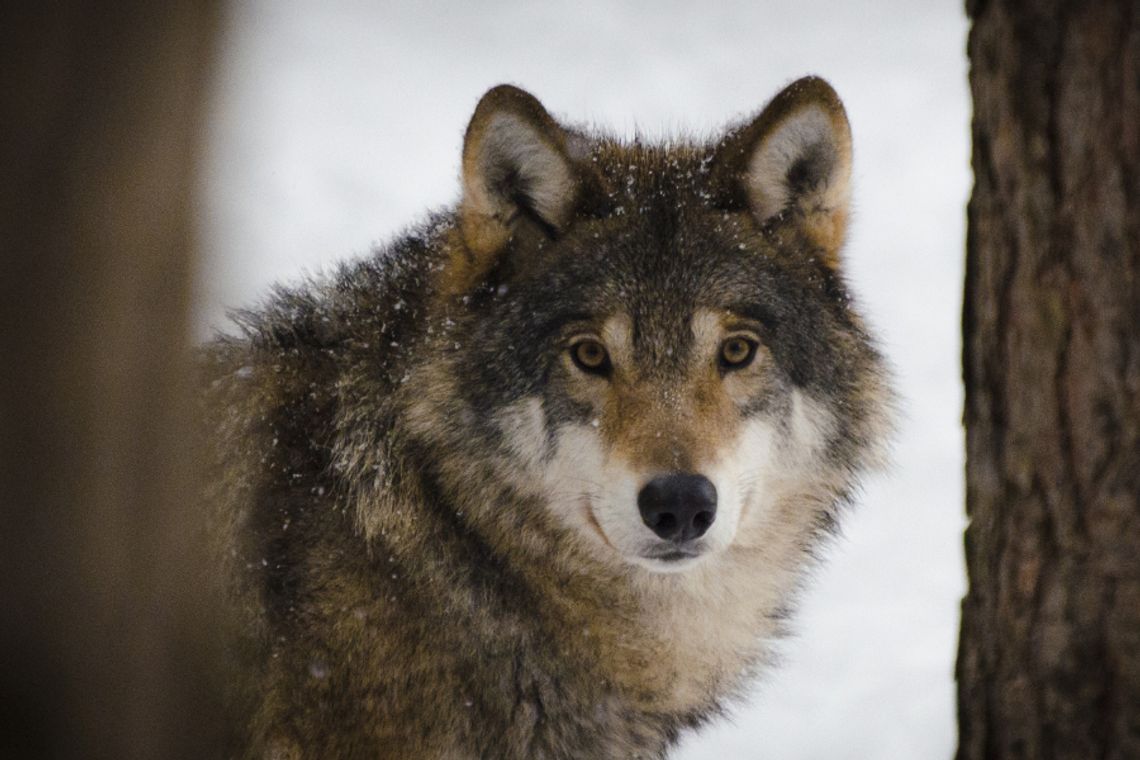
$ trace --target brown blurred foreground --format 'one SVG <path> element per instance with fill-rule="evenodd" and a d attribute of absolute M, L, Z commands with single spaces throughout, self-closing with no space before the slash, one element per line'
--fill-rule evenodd
<path fill-rule="evenodd" d="M 45 2 L 0 10 L 0 248 L 4 263 L 0 304 L 0 424 L 3 524 L 0 552 L 1 758 L 203 758 L 219 756 L 211 579 L 206 575 L 194 482 L 195 461 L 188 342 L 189 289 L 194 262 L 194 170 L 218 17 L 216 3 Z"/>

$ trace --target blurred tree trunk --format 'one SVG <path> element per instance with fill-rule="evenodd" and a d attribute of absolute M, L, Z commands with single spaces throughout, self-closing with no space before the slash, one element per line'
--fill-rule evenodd
<path fill-rule="evenodd" d="M 188 353 L 195 167 L 216 26 L 216 2 L 6 2 L 0 12 L 0 249 L 4 267 L 0 279 L 0 505 L 4 521 L 0 534 L 0 756 L 7 758 L 203 758 L 219 756 L 212 602 L 195 494 L 192 376 Z"/>
<path fill-rule="evenodd" d="M 964 319 L 967 451 L 967 563 L 971 587 L 964 602 L 958 669 L 960 741 L 958 758 L 1054 758 L 1123 760 L 1140 758 L 1140 4 L 1135 0 L 979 0 L 968 5 L 973 24 L 968 44 L 974 105 L 973 162 L 976 183 L 969 208 Z"/>

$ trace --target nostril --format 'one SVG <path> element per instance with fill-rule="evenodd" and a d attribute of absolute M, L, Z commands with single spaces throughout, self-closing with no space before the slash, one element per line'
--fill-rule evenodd
<path fill-rule="evenodd" d="M 697 513 L 693 519 L 693 525 L 698 531 L 697 536 L 701 535 L 709 529 L 714 521 L 714 513 L 707 511 L 702 511 Z"/>

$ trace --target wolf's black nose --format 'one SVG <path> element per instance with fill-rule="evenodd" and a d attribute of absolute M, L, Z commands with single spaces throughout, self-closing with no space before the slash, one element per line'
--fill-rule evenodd
<path fill-rule="evenodd" d="M 708 478 L 697 474 L 675 473 L 656 477 L 643 487 L 638 496 L 638 504 L 643 521 L 661 538 L 679 543 L 700 537 L 706 532 L 715 519 L 717 496 L 716 488 Z"/>

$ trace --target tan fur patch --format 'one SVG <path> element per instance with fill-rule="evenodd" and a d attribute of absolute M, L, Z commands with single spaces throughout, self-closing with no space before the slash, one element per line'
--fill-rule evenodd
<path fill-rule="evenodd" d="M 730 390 L 740 390 L 740 378 L 722 375 L 717 369 L 717 353 L 727 331 L 728 315 L 701 309 L 692 317 L 691 328 L 694 339 L 690 358 L 682 378 L 668 382 L 641 377 L 623 368 L 635 364 L 628 342 L 617 342 L 613 354 L 624 361 L 614 361 L 615 375 L 608 390 L 601 422 L 602 433 L 616 455 L 636 470 L 649 474 L 672 471 L 698 472 L 716 461 L 719 449 L 734 438 L 740 419 L 737 402 Z M 629 333 L 627 322 L 621 329 L 612 331 L 615 338 Z"/>

